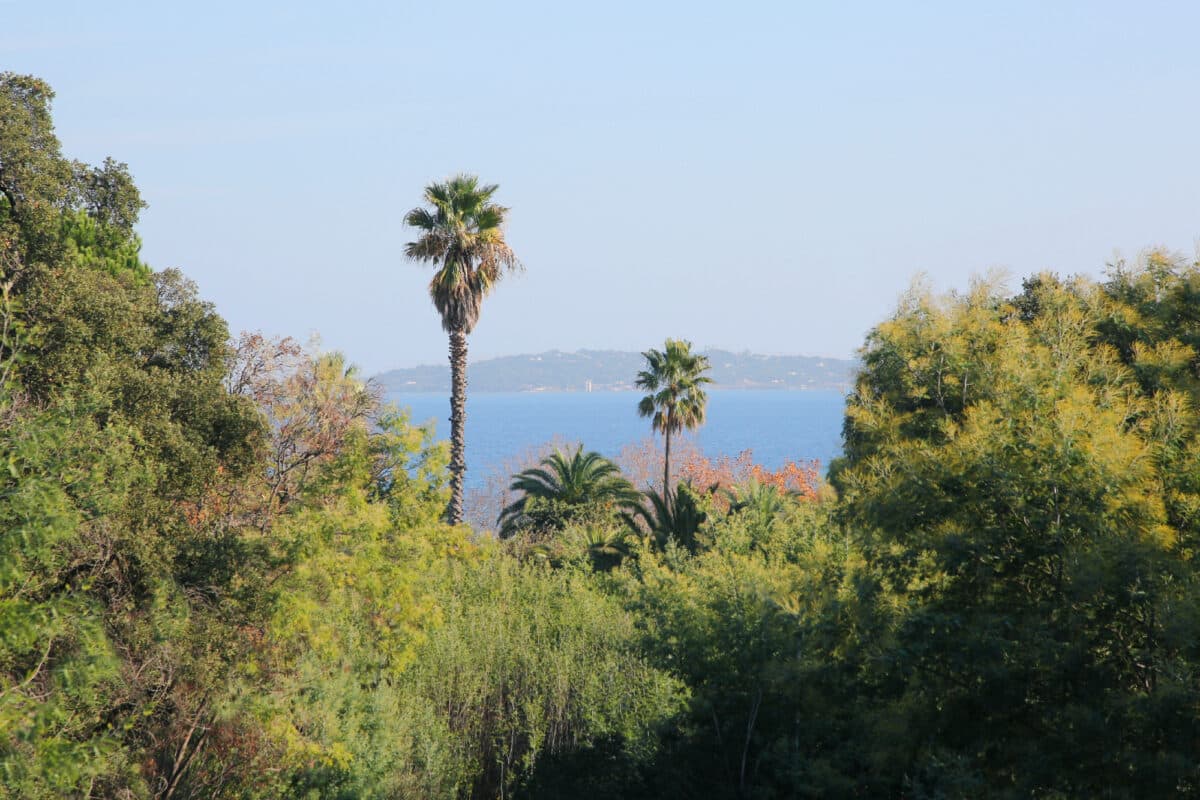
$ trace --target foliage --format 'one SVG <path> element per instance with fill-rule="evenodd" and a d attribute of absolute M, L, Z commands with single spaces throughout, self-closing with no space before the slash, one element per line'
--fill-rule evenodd
<path fill-rule="evenodd" d="M 565 552 L 569 556 L 575 554 L 582 556 L 593 569 L 601 571 L 613 570 L 632 554 L 634 545 L 633 538 L 626 528 L 611 525 L 591 525 L 584 527 L 576 526 L 567 530 L 562 538 Z"/>
<path fill-rule="evenodd" d="M 715 546 L 693 556 L 675 547 L 641 553 L 619 587 L 629 595 L 651 657 L 683 678 L 692 693 L 687 719 L 666 742 L 667 751 L 632 797 L 726 797 L 849 796 L 854 782 L 845 775 L 861 769 L 863 754 L 870 751 L 869 719 L 862 713 L 868 688 L 857 677 L 867 662 L 859 636 L 870 639 L 881 626 L 857 581 L 862 557 L 828 520 L 827 506 L 795 504 L 807 518 L 779 528 L 780 538 L 772 543 L 758 537 L 757 548 L 736 546 L 758 535 L 744 530 L 750 520 L 736 516 L 723 518 Z M 858 774 L 865 796 L 875 796 Z"/>
<path fill-rule="evenodd" d="M 437 264 L 438 268 L 431 280 L 429 291 L 447 332 L 460 331 L 470 333 L 478 320 L 482 302 L 505 272 L 519 268 L 519 261 L 504 239 L 502 229 L 508 209 L 491 202 L 498 185 L 480 185 L 476 176 L 463 174 L 425 187 L 424 198 L 431 208 L 417 207 L 405 214 L 405 224 L 418 230 L 421 237 L 406 245 L 406 254 L 410 259 Z"/>
<path fill-rule="evenodd" d="M 1196 703 L 1194 609 L 1198 588 L 1182 518 L 1170 514 L 1164 486 L 1189 482 L 1194 463 L 1163 457 L 1177 447 L 1191 448 L 1192 433 L 1176 427 L 1178 409 L 1192 405 L 1190 368 L 1164 371 L 1161 365 L 1191 354 L 1173 335 L 1144 322 L 1151 292 L 1167 298 L 1195 280 L 1195 266 L 1157 273 L 1153 257 L 1144 272 L 1119 274 L 1104 287 L 1042 276 L 1012 303 L 981 282 L 967 296 L 936 299 L 917 288 L 893 318 L 873 331 L 864 354 L 865 367 L 846 415 L 847 458 L 834 471 L 845 520 L 868 534 L 864 542 L 881 584 L 897 594 L 897 643 L 879 662 L 892 684 L 891 710 L 908 735 L 889 746 L 887 758 L 909 776 L 911 792 L 924 795 L 1099 795 L 1116 791 L 1156 795 L 1194 790 L 1198 775 L 1188 754 L 1198 730 L 1195 716 L 1176 712 Z M 1143 303 L 1142 310 L 1128 303 L 1131 289 L 1140 284 Z"/>
<path fill-rule="evenodd" d="M 753 479 L 730 490 L 724 492 L 730 515 L 742 515 L 752 518 L 756 528 L 768 528 L 773 520 L 784 512 L 786 508 L 785 495 L 774 486 L 764 484 Z"/>
<path fill-rule="evenodd" d="M 124 166 L 110 160 L 97 170 L 62 158 L 49 116 L 50 90 L 36 78 L 0 75 L 0 216 L 5 250 L 7 314 L 13 315 L 5 358 L 17 367 L 4 389 L 3 449 L 9 469 L 0 502 L 6 533 L 0 552 L 0 606 L 6 622 L 0 649 L 0 767 L 6 775 L 0 795 L 38 797 L 174 794 L 185 792 L 183 774 L 211 731 L 216 729 L 224 699 L 215 691 L 248 645 L 246 632 L 259 619 L 264 604 L 261 547 L 218 519 L 192 520 L 187 513 L 222 480 L 236 481 L 250 473 L 264 429 L 252 404 L 227 394 L 222 386 L 228 334 L 224 323 L 177 272 L 147 275 L 132 230 L 141 202 Z"/>
<path fill-rule="evenodd" d="M 696 451 L 688 453 L 681 459 L 680 470 L 681 479 L 714 493 L 715 507 L 719 510 L 727 510 L 731 499 L 736 502 L 738 493 L 751 486 L 756 493 L 764 487 L 779 494 L 788 494 L 811 500 L 816 500 L 824 487 L 816 462 L 799 463 L 791 459 L 774 471 L 754 462 L 752 450 L 747 449 L 735 456 L 722 456 L 711 459 Z"/>
<path fill-rule="evenodd" d="M 280 595 L 269 630 L 268 669 L 270 693 L 258 699 L 255 712 L 282 749 L 289 796 L 337 797 L 360 796 L 394 796 L 404 788 L 419 797 L 412 785 L 425 785 L 433 795 L 443 767 L 420 760 L 421 750 L 437 742 L 413 741 L 413 737 L 441 733 L 397 686 L 440 616 L 435 575 L 442 573 L 446 559 L 474 559 L 476 548 L 460 536 L 439 530 L 434 520 L 439 509 L 419 527 L 401 532 L 394 527 L 386 504 L 368 502 L 368 472 L 361 454 L 350 458 L 358 479 L 343 483 L 336 496 L 287 516 L 278 527 L 298 555 L 295 568 L 281 578 Z M 405 741 L 412 754 L 399 751 Z"/>
<path fill-rule="evenodd" d="M 636 649 L 632 617 L 620 609 L 616 600 L 600 593 L 585 574 L 570 570 L 550 571 L 536 564 L 519 565 L 507 559 L 494 559 L 473 567 L 462 566 L 451 578 L 455 593 L 446 599 L 446 624 L 433 635 L 411 678 L 428 705 L 446 711 L 443 719 L 454 736 L 455 751 L 474 777 L 472 796 L 490 797 L 519 784 L 537 766 L 540 758 L 587 746 L 602 739 L 619 741 L 626 757 L 640 762 L 651 758 L 656 748 L 656 728 L 669 720 L 679 708 L 682 690 L 678 683 L 646 664 Z"/>
<path fill-rule="evenodd" d="M 62 157 L 60 145 L 53 131 L 50 110 L 53 92 L 45 82 L 33 77 L 3 71 L 0 75 L 0 194 L 4 201 L 0 218 L 3 224 L 3 239 L 12 240 L 19 231 L 22 257 L 29 259 L 40 257 L 52 245 L 57 212 L 67 201 L 72 185 L 71 165 Z"/>
<path fill-rule="evenodd" d="M 680 685 L 643 663 L 636 650 L 631 617 L 589 582 L 586 573 L 519 563 L 497 551 L 477 550 L 459 539 L 439 554 L 422 534 L 396 538 L 380 528 L 373 541 L 362 528 L 344 533 L 345 542 L 303 571 L 304 581 L 318 581 L 324 590 L 296 592 L 306 605 L 281 608 L 279 622 L 300 659 L 296 685 L 283 691 L 293 759 L 302 766 L 293 773 L 293 790 L 305 789 L 315 796 L 493 796 L 514 791 L 544 759 L 600 740 L 620 742 L 623 756 L 638 761 L 653 756 L 656 730 L 680 708 Z M 324 514 L 309 523 L 329 524 Z"/>
<path fill-rule="evenodd" d="M 705 503 L 700 494 L 687 483 L 679 483 L 667 496 L 652 489 L 644 493 L 644 503 L 636 507 L 629 519 L 629 524 L 639 531 L 643 526 L 649 532 L 659 547 L 678 546 L 695 553 L 701 545 L 697 535 L 708 518 Z"/>
<path fill-rule="evenodd" d="M 96 701 L 113 691 L 120 679 L 117 660 L 87 579 L 71 577 L 71 551 L 81 549 L 80 515 L 56 475 L 60 470 L 89 485 L 90 493 L 112 472 L 106 465 L 80 471 L 72 467 L 71 431 L 63 418 L 40 415 L 22 423 L 4 426 L 3 450 L 8 466 L 0 499 L 0 521 L 6 533 L 0 541 L 0 732 L 0 796 L 55 797 L 122 768 L 119 757 L 114 758 L 115 739 L 104 703 Z"/>
<path fill-rule="evenodd" d="M 594 451 L 584 452 L 581 445 L 570 456 L 559 449 L 543 459 L 540 466 L 525 470 L 513 476 L 510 490 L 521 492 L 521 496 L 502 510 L 497 522 L 501 537 L 510 537 L 523 529 L 537 534 L 565 528 L 570 522 L 586 517 L 598 518 L 611 517 L 636 506 L 639 496 L 633 486 L 623 477 L 615 464 Z"/>
<path fill-rule="evenodd" d="M 61 229 L 69 223 L 78 223 L 79 217 L 69 212 L 78 211 L 97 224 L 90 233 L 104 239 L 102 245 L 112 259 L 126 249 L 143 203 L 125 165 L 108 158 L 100 168 L 66 160 L 54 132 L 50 108 L 54 93 L 45 82 L 32 76 L 0 71 L 0 240 L 17 240 L 23 260 L 30 265 L 61 257 L 70 235 L 64 236 Z"/>

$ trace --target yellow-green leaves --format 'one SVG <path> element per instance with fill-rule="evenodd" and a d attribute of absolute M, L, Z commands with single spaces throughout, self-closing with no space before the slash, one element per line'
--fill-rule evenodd
<path fill-rule="evenodd" d="M 1055 787 L 1069 795 L 1093 794 L 1113 787 L 1165 785 L 1139 745 L 1123 736 L 1104 745 L 1121 756 L 1092 758 L 1087 769 L 1076 765 L 1101 728 L 1135 730 L 1181 754 L 1191 747 L 1193 723 L 1150 711 L 1165 696 L 1196 696 L 1190 681 L 1196 615 L 1179 613 L 1195 603 L 1200 585 L 1191 565 L 1200 513 L 1200 451 L 1196 439 L 1199 267 L 1151 253 L 1138 268 L 1121 270 L 1106 285 L 1042 275 L 1025 282 L 1023 294 L 1007 299 L 994 289 L 936 299 L 917 291 L 868 338 L 862 374 L 847 409 L 846 458 L 834 470 L 842 517 L 859 530 L 868 569 L 893 594 L 880 596 L 895 617 L 894 639 L 880 654 L 878 679 L 896 687 L 885 730 L 904 730 L 914 749 L 887 755 L 921 778 L 924 793 L 1036 793 Z"/>

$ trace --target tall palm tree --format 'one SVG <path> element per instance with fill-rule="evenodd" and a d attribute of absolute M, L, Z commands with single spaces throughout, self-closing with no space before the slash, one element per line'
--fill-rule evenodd
<path fill-rule="evenodd" d="M 662 496 L 669 500 L 670 450 L 671 434 L 693 429 L 704 423 L 707 399 L 703 386 L 712 380 L 703 374 L 709 368 L 709 360 L 704 356 L 692 353 L 690 341 L 667 338 L 663 351 L 652 349 L 643 353 L 649 368 L 638 373 L 636 386 L 649 392 L 640 402 L 638 408 L 640 416 L 652 418 L 652 430 L 662 432 L 664 436 L 664 475 Z"/>
<path fill-rule="evenodd" d="M 417 207 L 405 214 L 404 223 L 419 230 L 420 238 L 407 244 L 405 252 L 409 259 L 436 264 L 437 269 L 429 285 L 430 295 L 441 317 L 444 330 L 449 334 L 449 355 L 451 370 L 451 497 L 446 513 L 448 523 L 459 524 L 463 515 L 463 489 L 466 466 L 465 447 L 467 337 L 479 319 L 482 301 L 504 274 L 520 268 L 520 263 L 506 242 L 502 229 L 508 209 L 491 202 L 498 185 L 481 185 L 476 176 L 463 174 L 425 187 L 424 198 L 430 207 Z"/>
<path fill-rule="evenodd" d="M 551 525 L 567 521 L 570 510 L 581 510 L 589 506 L 602 506 L 614 513 L 633 510 L 639 502 L 640 495 L 615 464 L 594 451 L 585 452 L 580 446 L 571 456 L 557 450 L 542 460 L 539 467 L 530 468 L 515 475 L 509 489 L 522 492 L 520 497 L 501 512 L 498 521 L 501 537 L 507 537 L 535 522 L 529 515 L 531 500 L 544 501 L 558 508 L 551 508 Z"/>

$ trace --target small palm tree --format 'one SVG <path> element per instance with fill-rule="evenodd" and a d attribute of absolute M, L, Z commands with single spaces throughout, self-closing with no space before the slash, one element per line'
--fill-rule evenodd
<path fill-rule="evenodd" d="M 420 232 L 419 238 L 406 246 L 406 257 L 417 261 L 434 263 L 438 267 L 429 285 L 430 295 L 441 317 L 444 330 L 449 334 L 449 356 L 452 376 L 450 481 L 451 495 L 446 514 L 447 522 L 458 525 L 463 515 L 463 490 L 466 467 L 465 448 L 467 337 L 479 319 L 482 302 L 503 275 L 521 266 L 504 238 L 502 228 L 508 209 L 491 202 L 498 185 L 481 185 L 474 175 L 459 175 L 447 181 L 426 186 L 424 197 L 430 207 L 416 207 L 406 214 L 404 222 Z"/>
<path fill-rule="evenodd" d="M 561 536 L 552 539 L 529 542 L 523 552 L 518 549 L 515 553 L 545 563 L 557 568 L 578 557 L 585 557 L 595 571 L 609 571 L 619 566 L 632 553 L 632 534 L 629 528 L 611 524 L 583 524 L 569 527 Z"/>
<path fill-rule="evenodd" d="M 664 436 L 664 475 L 662 497 L 670 501 L 670 446 L 672 433 L 698 428 L 705 420 L 707 397 L 703 387 L 712 380 L 703 374 L 710 368 L 707 357 L 691 353 L 691 342 L 684 340 L 667 339 L 663 351 L 652 349 L 643 353 L 649 368 L 638 373 L 636 386 L 649 392 L 640 402 L 638 408 L 640 416 L 652 418 L 652 430 L 662 432 Z"/>
<path fill-rule="evenodd" d="M 615 513 L 634 509 L 641 497 L 615 464 L 594 451 L 584 452 L 580 446 L 570 456 L 558 450 L 542 460 L 539 467 L 530 468 L 515 475 L 509 489 L 523 493 L 518 499 L 503 510 L 498 519 L 501 537 L 507 537 L 527 527 L 561 528 L 577 514 L 589 508 Z"/>
<path fill-rule="evenodd" d="M 670 497 L 653 490 L 643 493 L 647 504 L 636 506 L 633 514 L 626 517 L 627 524 L 636 530 L 648 530 L 653 536 L 657 545 L 663 549 L 671 540 L 695 554 L 699 546 L 697 535 L 701 527 L 707 520 L 707 514 L 701 507 L 697 493 L 687 481 L 676 486 Z"/>
<path fill-rule="evenodd" d="M 568 532 L 565 543 L 568 549 L 583 553 L 591 563 L 595 571 L 609 571 L 620 565 L 630 555 L 631 549 L 630 535 L 627 529 L 609 526 L 587 526 Z"/>
<path fill-rule="evenodd" d="M 792 490 L 784 490 L 772 485 L 763 483 L 753 478 L 731 489 L 722 491 L 729 504 L 728 515 L 741 517 L 749 523 L 749 529 L 759 535 L 763 535 L 771 529 L 774 522 L 787 511 L 790 502 L 801 496 L 800 492 Z"/>

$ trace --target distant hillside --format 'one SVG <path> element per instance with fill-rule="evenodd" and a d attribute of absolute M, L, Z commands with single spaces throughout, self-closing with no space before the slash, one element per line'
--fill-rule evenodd
<path fill-rule="evenodd" d="M 552 351 L 536 355 L 510 356 L 474 362 L 468 367 L 471 391 L 494 392 L 537 391 L 610 391 L 634 389 L 633 382 L 645 363 L 643 356 L 636 352 L 582 350 L 574 353 Z M 820 389 L 847 390 L 858 364 L 853 360 L 802 356 L 772 356 L 712 350 L 706 352 L 712 366 L 711 374 L 715 388 L 815 390 Z M 450 387 L 448 365 L 426 365 L 411 368 L 391 370 L 376 377 L 389 392 L 448 392 Z"/>

